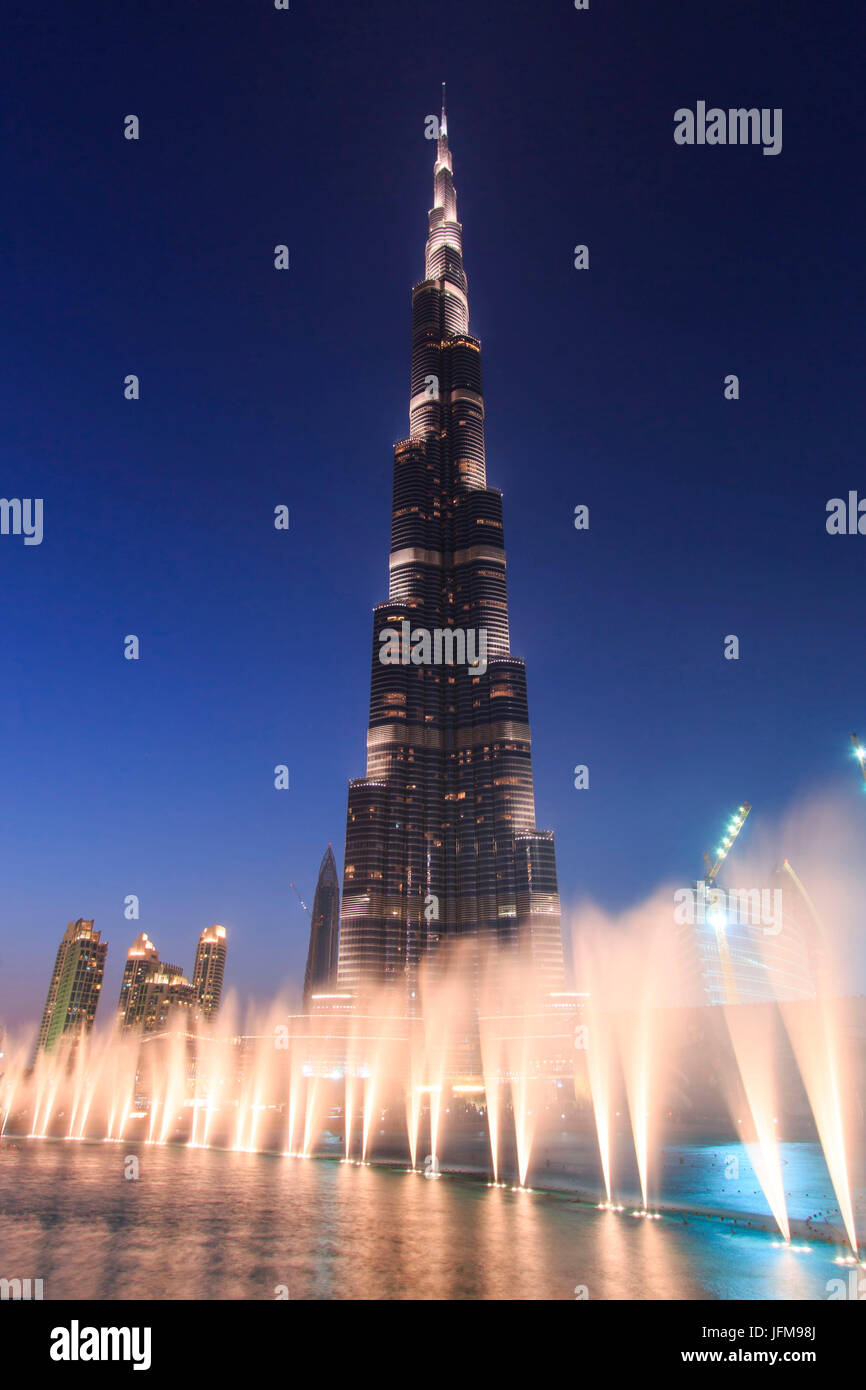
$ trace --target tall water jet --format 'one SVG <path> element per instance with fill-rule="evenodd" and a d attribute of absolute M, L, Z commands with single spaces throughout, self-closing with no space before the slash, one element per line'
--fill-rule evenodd
<path fill-rule="evenodd" d="M 599 912 L 585 913 L 575 944 L 578 978 L 587 996 L 582 1018 L 575 1026 L 575 1087 L 577 1092 L 584 1067 L 588 1082 L 606 1201 L 611 1204 L 613 1190 L 611 1137 L 613 1110 L 614 1063 L 616 1052 L 614 1013 L 618 1003 L 619 974 L 616 961 L 615 943 L 611 941 L 610 926 Z"/>
<path fill-rule="evenodd" d="M 366 1081 L 364 1092 L 361 1157 L 362 1162 L 367 1162 L 370 1136 L 377 1099 L 377 1088 L 379 1080 L 379 1071 L 375 1064 Z"/>
<path fill-rule="evenodd" d="M 344 1147 L 345 1159 L 349 1161 L 351 1154 L 353 1121 L 355 1104 L 356 1079 L 353 1073 L 347 1069 L 345 1076 L 344 1097 Z"/>
<path fill-rule="evenodd" d="M 405 1097 L 407 1132 L 411 1168 L 416 1170 L 421 1111 L 423 1078 L 424 1072 L 422 1047 L 418 1044 L 421 1031 L 420 1021 L 410 1020 L 410 1042 L 409 1069 Z"/>
<path fill-rule="evenodd" d="M 318 1133 L 318 1122 L 319 1114 L 318 1105 L 320 1085 L 320 1078 L 314 1074 L 308 1080 L 302 1152 L 302 1157 L 309 1157 Z"/>
<path fill-rule="evenodd" d="M 790 1242 L 790 1228 L 786 1205 L 776 1122 L 778 1113 L 776 1005 L 724 1005 L 724 1012 L 748 1109 L 745 1142 L 754 1168 L 777 1225 L 786 1242 Z"/>
<path fill-rule="evenodd" d="M 798 902 L 804 906 L 811 929 L 817 998 L 806 1001 L 782 1001 L 780 1009 L 808 1097 L 850 1247 L 854 1255 L 859 1255 L 848 1166 L 849 1145 L 847 1137 L 850 1103 L 845 1100 L 852 1094 L 850 1068 L 843 1034 L 836 945 L 825 928 L 814 901 L 788 859 L 784 860 L 783 869 L 791 883 Z"/>

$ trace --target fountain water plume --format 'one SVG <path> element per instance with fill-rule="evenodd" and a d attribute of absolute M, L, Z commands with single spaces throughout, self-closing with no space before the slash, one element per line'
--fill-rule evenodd
<path fill-rule="evenodd" d="M 778 1102 L 777 1063 L 778 1047 L 776 1005 L 724 1005 L 724 1013 L 748 1110 L 744 1138 L 753 1166 L 778 1227 L 785 1241 L 790 1243 L 790 1226 L 787 1212 L 777 1129 Z M 736 1120 L 736 1110 L 732 1108 L 732 1115 Z"/>

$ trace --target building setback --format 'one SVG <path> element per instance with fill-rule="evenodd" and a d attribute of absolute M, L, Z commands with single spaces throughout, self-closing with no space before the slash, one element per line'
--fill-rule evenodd
<path fill-rule="evenodd" d="M 563 988 L 563 959 L 553 833 L 536 829 L 525 665 L 510 649 L 501 492 L 487 486 L 480 341 L 470 334 L 466 280 L 442 88 L 443 106 L 434 169 L 434 206 L 430 212 L 424 280 L 413 288 L 409 437 L 395 445 L 389 598 L 374 609 L 366 776 L 349 783 L 338 975 L 339 989 L 356 991 L 389 983 L 405 989 L 410 1009 L 421 961 L 447 943 L 464 937 L 511 948 L 544 990 Z M 450 659 L 433 659 L 434 633 L 450 630 L 454 635 Z M 393 660 L 395 633 L 400 635 L 399 656 Z M 473 665 L 463 656 L 462 645 L 476 657 Z"/>
<path fill-rule="evenodd" d="M 68 924 L 58 950 L 37 1040 L 37 1051 L 49 1051 L 62 1036 L 69 1035 L 77 1037 L 92 1030 L 102 987 L 108 942 L 101 942 L 101 933 L 94 930 L 93 920 L 78 919 Z"/>
<path fill-rule="evenodd" d="M 339 936 L 339 880 L 332 848 L 330 843 L 321 861 L 312 909 L 309 945 L 304 984 L 304 1004 L 308 1004 L 312 994 L 332 989 L 336 983 Z"/>

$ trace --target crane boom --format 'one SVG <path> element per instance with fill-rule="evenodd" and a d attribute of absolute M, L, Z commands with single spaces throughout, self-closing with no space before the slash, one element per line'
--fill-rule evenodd
<path fill-rule="evenodd" d="M 859 762 L 864 781 L 866 784 L 866 748 L 862 744 L 856 733 L 851 733 L 850 737 L 854 752 L 854 756 Z"/>
<path fill-rule="evenodd" d="M 715 852 L 715 862 L 712 862 L 708 853 L 704 854 L 708 884 L 712 884 L 741 831 L 752 808 L 751 802 L 744 802 L 739 808 L 728 825 L 724 839 Z M 724 911 L 714 915 L 713 923 L 725 987 L 726 1000 L 730 1004 L 737 1003 L 737 992 L 736 979 L 729 945 L 726 933 L 726 923 Z"/>
<path fill-rule="evenodd" d="M 708 853 L 704 853 L 704 859 L 707 870 L 707 882 L 713 882 L 722 864 L 726 858 L 743 827 L 752 807 L 751 803 L 745 802 L 738 809 L 728 826 L 725 837 L 720 846 L 715 852 L 716 858 L 713 864 Z"/>
<path fill-rule="evenodd" d="M 294 889 L 300 903 L 303 909 L 308 913 L 309 909 L 301 896 L 296 884 L 292 880 L 289 885 Z"/>

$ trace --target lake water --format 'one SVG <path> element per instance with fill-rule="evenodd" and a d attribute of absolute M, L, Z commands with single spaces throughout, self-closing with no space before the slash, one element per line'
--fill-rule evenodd
<path fill-rule="evenodd" d="M 25 1141 L 16 1149 L 6 1142 L 0 1149 L 0 1277 L 43 1279 L 45 1299 L 274 1299 L 283 1285 L 291 1299 L 575 1299 L 575 1286 L 585 1286 L 590 1299 L 827 1299 L 829 1280 L 849 1277 L 832 1262 L 839 1248 L 815 1241 L 807 1254 L 774 1247 L 775 1235 L 700 1217 L 669 1214 L 656 1223 L 599 1210 L 570 1196 L 502 1191 L 466 1176 L 447 1174 L 435 1182 L 397 1168 L 349 1166 L 326 1160 L 153 1146 Z M 674 1148 L 665 1154 L 666 1191 L 682 1203 L 750 1210 L 741 1181 L 739 1195 L 717 1179 L 723 1154 L 717 1147 Z M 804 1217 L 819 1204 L 804 1195 L 817 1181 L 817 1153 L 812 1145 L 787 1145 L 786 1173 Z M 124 1177 L 127 1156 L 139 1158 L 139 1179 Z"/>

